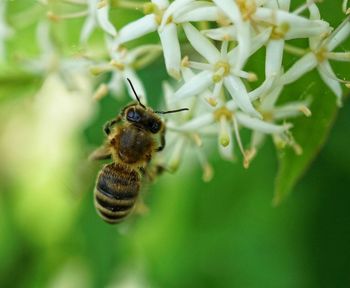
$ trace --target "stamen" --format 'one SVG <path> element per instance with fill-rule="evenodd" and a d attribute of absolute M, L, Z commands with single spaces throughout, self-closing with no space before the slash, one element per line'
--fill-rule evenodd
<path fill-rule="evenodd" d="M 88 10 L 82 10 L 82 11 L 70 13 L 58 15 L 50 11 L 47 12 L 47 16 L 50 20 L 55 21 L 61 20 L 64 19 L 72 19 L 77 18 L 84 17 L 88 15 Z"/>
<path fill-rule="evenodd" d="M 307 9 L 312 5 L 316 3 L 321 2 L 321 0 L 308 0 L 306 3 L 300 6 L 292 12 L 293 14 L 298 15 L 305 11 Z"/>
<path fill-rule="evenodd" d="M 102 83 L 98 88 L 93 96 L 93 99 L 98 101 L 102 99 L 102 98 L 108 94 L 108 90 L 109 90 L 107 85 L 104 83 Z"/>
<path fill-rule="evenodd" d="M 350 15 L 346 17 L 342 22 L 329 36 L 330 37 L 325 38 L 324 41 L 321 41 L 320 46 L 326 46 L 330 41 L 331 40 L 337 35 L 339 31 L 343 29 L 344 26 L 348 24 L 350 19 Z"/>
<path fill-rule="evenodd" d="M 185 143 L 185 139 L 184 137 L 180 137 L 180 138 L 176 143 L 174 149 L 173 147 L 173 152 L 171 155 L 168 163 L 169 163 L 168 167 L 169 167 L 170 172 L 176 172 L 178 168 L 182 158 L 183 154 L 183 147 Z"/>
<path fill-rule="evenodd" d="M 99 2 L 97 4 L 97 8 L 100 9 L 107 6 L 108 4 L 109 3 L 105 0 L 99 0 Z"/>
<path fill-rule="evenodd" d="M 106 64 L 107 65 L 91 66 L 89 70 L 92 75 L 97 76 L 102 74 L 103 73 L 108 72 L 112 70 L 112 67 L 111 66 Z"/>
<path fill-rule="evenodd" d="M 238 124 L 235 118 L 235 117 L 232 118 L 233 122 L 234 130 L 237 142 L 240 150 L 242 154 L 244 159 L 243 162 L 243 166 L 244 166 L 244 162 L 245 164 L 247 160 L 247 157 L 244 149 L 242 143 L 241 138 L 239 132 Z M 245 168 L 247 168 L 247 167 L 243 167 Z"/>
<path fill-rule="evenodd" d="M 220 124 L 219 141 L 220 145 L 224 146 L 222 147 L 227 147 L 230 143 L 230 138 L 228 133 L 231 131 L 228 131 L 228 125 L 227 120 L 225 116 L 221 116 L 220 119 Z"/>
<path fill-rule="evenodd" d="M 189 67 L 190 65 L 189 57 L 187 56 L 185 56 L 181 61 L 181 66 L 184 67 Z"/>
<path fill-rule="evenodd" d="M 247 169 L 249 168 L 251 162 L 256 155 L 257 151 L 255 147 L 253 147 L 250 149 L 245 151 L 246 158 L 244 159 L 243 164 L 244 168 Z"/>
<path fill-rule="evenodd" d="M 310 117 L 312 114 L 308 107 L 304 105 L 303 105 L 299 107 L 299 111 L 301 111 L 306 117 Z"/>
<path fill-rule="evenodd" d="M 194 69 L 201 70 L 211 70 L 212 68 L 212 66 L 211 65 L 207 63 L 203 63 L 191 61 L 188 61 L 189 64 L 189 67 Z M 186 59 L 188 60 L 188 58 Z"/>
<path fill-rule="evenodd" d="M 211 165 L 209 163 L 204 153 L 200 150 L 196 149 L 196 154 L 200 164 L 202 167 L 203 171 L 202 178 L 204 182 L 208 182 L 212 180 L 213 176 L 213 169 Z"/>
<path fill-rule="evenodd" d="M 69 4 L 78 5 L 87 5 L 87 2 L 83 0 L 63 0 L 61 1 Z"/>

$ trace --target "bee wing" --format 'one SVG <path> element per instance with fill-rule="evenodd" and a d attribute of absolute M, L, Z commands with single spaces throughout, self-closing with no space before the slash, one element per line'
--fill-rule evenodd
<path fill-rule="evenodd" d="M 88 159 L 91 161 L 100 160 L 112 159 L 111 158 L 111 152 L 109 147 L 105 145 L 103 145 L 95 150 L 90 154 Z"/>

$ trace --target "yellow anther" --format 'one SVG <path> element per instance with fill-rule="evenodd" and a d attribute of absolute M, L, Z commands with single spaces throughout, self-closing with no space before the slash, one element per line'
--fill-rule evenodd
<path fill-rule="evenodd" d="M 244 20 L 249 20 L 254 13 L 255 13 L 257 8 L 254 0 L 236 0 L 236 2 L 238 5 Z"/>
<path fill-rule="evenodd" d="M 124 70 L 125 66 L 123 63 L 118 62 L 114 60 L 111 60 L 110 64 L 114 67 L 118 69 L 119 70 Z"/>
<path fill-rule="evenodd" d="M 56 22 L 60 20 L 60 16 L 55 14 L 51 11 L 48 11 L 47 14 L 48 19 L 52 21 L 56 21 Z"/>
<path fill-rule="evenodd" d="M 106 94 L 107 96 L 108 90 L 108 86 L 106 84 L 102 83 L 98 88 L 94 95 L 93 94 L 93 99 L 99 101 L 97 100 L 101 100 Z"/>
<path fill-rule="evenodd" d="M 218 74 L 214 74 L 212 77 L 212 81 L 215 83 L 217 83 L 221 81 L 222 81 L 223 78 L 222 75 Z"/>
<path fill-rule="evenodd" d="M 209 104 L 213 107 L 215 107 L 217 104 L 217 99 L 213 98 L 214 97 L 210 97 L 206 99 Z"/>
<path fill-rule="evenodd" d="M 295 143 L 292 144 L 293 151 L 294 149 L 295 154 L 299 156 L 303 154 L 303 150 L 301 146 L 299 144 Z"/>
<path fill-rule="evenodd" d="M 108 4 L 106 0 L 100 0 L 97 4 L 97 8 L 100 9 L 106 6 L 108 5 L 106 4 Z"/>
<path fill-rule="evenodd" d="M 104 67 L 97 66 L 93 66 L 92 68 L 91 66 L 89 70 L 92 75 L 97 76 L 107 71 L 106 70 Z"/>
<path fill-rule="evenodd" d="M 181 66 L 185 67 L 189 67 L 190 63 L 189 62 L 189 58 L 190 57 L 186 56 L 181 60 Z"/>
<path fill-rule="evenodd" d="M 320 63 L 327 59 L 327 54 L 328 52 L 326 48 L 322 47 L 321 49 L 316 52 L 315 52 L 314 56 L 315 55 L 319 63 Z"/>
<path fill-rule="evenodd" d="M 244 159 L 243 164 L 244 168 L 248 169 L 250 165 L 251 161 L 255 156 L 257 151 L 256 152 L 256 147 L 255 149 L 254 147 L 250 149 L 245 151 L 244 156 L 245 156 Z"/>
<path fill-rule="evenodd" d="M 258 80 L 258 78 L 256 74 L 252 72 L 248 73 L 247 81 L 248 79 L 249 82 L 253 82 Z"/>
<path fill-rule="evenodd" d="M 288 31 L 290 30 L 290 27 L 288 23 L 282 23 L 278 26 L 274 26 L 270 37 L 272 39 L 277 39 L 275 40 L 282 39 L 283 39 Z"/>
<path fill-rule="evenodd" d="M 153 13 L 157 10 L 157 6 L 153 3 L 145 3 L 143 7 L 143 10 L 144 14 L 149 14 Z"/>
<path fill-rule="evenodd" d="M 192 133 L 192 138 L 195 144 L 199 147 L 201 147 L 203 143 L 201 138 L 199 134 L 198 133 L 194 133 L 193 135 Z"/>
<path fill-rule="evenodd" d="M 212 180 L 213 176 L 213 170 L 210 164 L 209 163 L 205 163 L 207 164 L 203 165 L 203 173 L 202 178 L 204 182 L 208 182 Z"/>
<path fill-rule="evenodd" d="M 227 62 L 223 61 L 219 61 L 215 64 L 214 69 L 216 72 L 223 71 L 223 76 L 227 76 L 230 72 L 230 64 Z"/>
<path fill-rule="evenodd" d="M 312 114 L 312 113 L 309 109 L 309 108 L 304 105 L 303 105 L 299 107 L 299 111 L 301 111 L 306 117 L 310 117 Z"/>
<path fill-rule="evenodd" d="M 272 122 L 273 118 L 273 113 L 268 111 L 259 111 L 261 114 L 264 121 L 268 122 Z"/>
<path fill-rule="evenodd" d="M 166 24 L 169 24 L 173 22 L 173 17 L 171 16 L 169 16 L 166 22 Z"/>
<path fill-rule="evenodd" d="M 231 121 L 233 116 L 233 112 L 232 112 L 226 108 L 228 107 L 222 106 L 224 107 L 218 108 L 218 109 L 214 111 L 214 117 L 215 121 L 219 122 L 222 116 L 223 116 L 229 121 Z"/>

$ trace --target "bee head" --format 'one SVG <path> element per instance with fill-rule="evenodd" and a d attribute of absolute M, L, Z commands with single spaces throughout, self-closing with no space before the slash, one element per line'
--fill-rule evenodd
<path fill-rule="evenodd" d="M 149 131 L 154 134 L 159 132 L 162 128 L 164 124 L 163 121 L 155 114 L 165 114 L 178 112 L 182 111 L 189 110 L 188 108 L 184 108 L 175 110 L 163 111 L 154 111 L 143 104 L 137 94 L 130 80 L 127 78 L 128 81 L 132 89 L 137 100 L 137 103 L 129 106 L 125 109 L 124 113 L 126 121 L 127 121 L 145 130 Z"/>
<path fill-rule="evenodd" d="M 152 133 L 158 133 L 161 129 L 163 125 L 163 123 L 161 119 L 151 110 L 143 107 L 140 107 L 140 105 L 136 104 L 128 107 L 124 113 L 125 117 L 125 120 L 130 123 Z"/>

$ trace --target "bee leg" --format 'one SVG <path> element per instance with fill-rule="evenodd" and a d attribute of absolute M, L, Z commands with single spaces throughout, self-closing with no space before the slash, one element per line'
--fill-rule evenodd
<path fill-rule="evenodd" d="M 165 127 L 160 133 L 160 146 L 155 150 L 158 152 L 162 151 L 164 148 L 166 143 L 165 138 Z"/>
<path fill-rule="evenodd" d="M 98 148 L 91 153 L 88 159 L 91 161 L 100 160 L 104 160 L 111 159 L 111 152 L 108 146 L 102 146 Z"/>
<path fill-rule="evenodd" d="M 103 127 L 104 133 L 108 136 L 110 134 L 111 130 L 112 127 L 122 120 L 122 117 L 120 115 L 115 119 L 113 119 L 107 122 Z"/>

